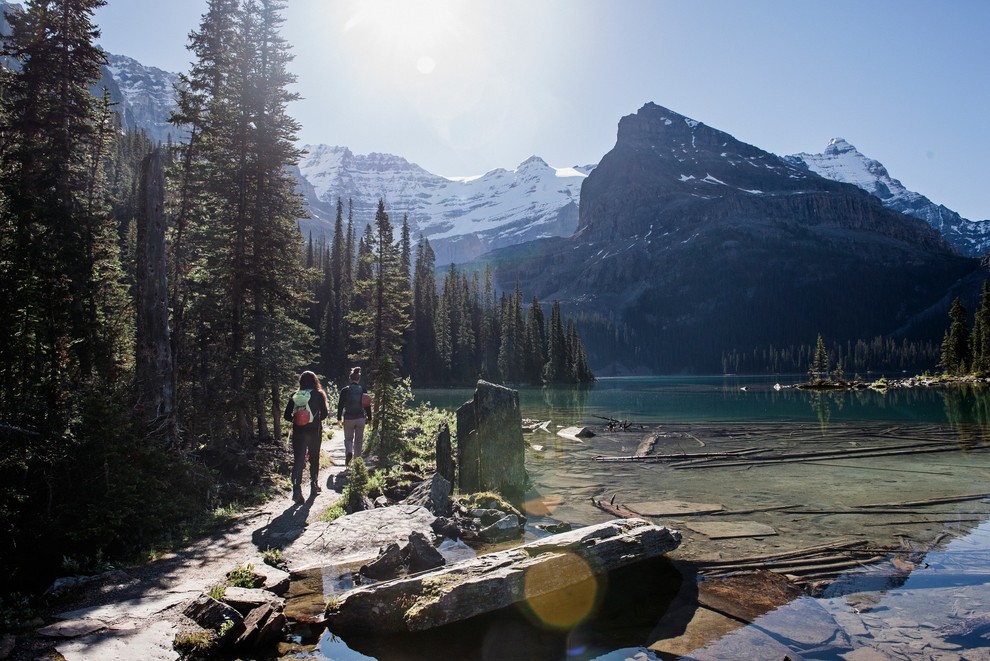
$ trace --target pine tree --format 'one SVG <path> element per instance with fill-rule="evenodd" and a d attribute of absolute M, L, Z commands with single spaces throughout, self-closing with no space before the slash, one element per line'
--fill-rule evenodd
<path fill-rule="evenodd" d="M 827 378 L 829 361 L 828 353 L 820 333 L 817 338 L 813 361 L 809 367 L 809 378 L 812 383 L 819 383 L 823 381 Z"/>
<path fill-rule="evenodd" d="M 547 360 L 543 372 L 544 382 L 550 384 L 567 382 L 568 376 L 568 366 L 566 340 L 559 301 L 554 300 L 551 306 L 551 316 L 547 331 Z"/>
<path fill-rule="evenodd" d="M 938 365 L 946 374 L 955 375 L 965 374 L 970 364 L 970 357 L 969 330 L 967 322 L 968 313 L 960 298 L 956 297 L 953 301 L 949 313 L 951 322 L 949 328 L 946 332 L 941 347 L 941 355 Z"/>
<path fill-rule="evenodd" d="M 180 205 L 179 221 L 189 243 L 182 257 L 190 266 L 178 274 L 184 278 L 182 296 L 190 304 L 182 310 L 183 345 L 195 348 L 201 359 L 185 376 L 193 387 L 186 400 L 193 420 L 207 422 L 197 433 L 218 437 L 231 430 L 229 423 L 205 412 L 217 409 L 231 411 L 240 442 L 271 436 L 269 420 L 279 432 L 280 387 L 292 378 L 297 365 L 307 362 L 314 336 L 298 322 L 305 303 L 297 293 L 304 282 L 300 259 L 302 240 L 295 222 L 304 213 L 287 168 L 298 160 L 299 152 L 293 144 L 298 125 L 287 113 L 287 106 L 297 97 L 286 90 L 295 80 L 287 71 L 288 47 L 279 34 L 283 3 L 273 0 L 213 0 L 189 46 L 198 60 L 186 80 L 188 92 L 181 96 L 175 122 L 191 126 L 197 140 L 184 147 L 179 180 L 187 200 Z M 199 211 L 184 218 L 182 207 Z"/>
<path fill-rule="evenodd" d="M 437 314 L 438 298 L 436 290 L 435 265 L 435 255 L 427 239 L 421 236 L 417 245 L 413 290 L 412 337 L 409 370 L 415 380 L 420 379 L 426 383 L 437 383 L 439 376 L 435 367 L 440 363 L 437 351 Z"/>
<path fill-rule="evenodd" d="M 365 361 L 370 367 L 372 389 L 375 394 L 373 413 L 373 431 L 380 452 L 387 456 L 394 454 L 401 446 L 401 411 L 406 402 L 408 383 L 399 378 L 402 338 L 409 325 L 407 312 L 409 305 L 408 282 L 402 274 L 400 247 L 394 242 L 394 231 L 384 205 L 384 200 L 380 198 L 376 214 L 374 231 L 368 234 L 355 288 L 368 304 L 364 312 L 351 312 L 350 320 L 359 350 L 353 357 L 356 361 Z"/>
<path fill-rule="evenodd" d="M 94 11 L 106 3 L 102 0 L 36 0 L 28 2 L 23 12 L 10 14 L 12 33 L 5 43 L 5 54 L 19 63 L 18 71 L 4 71 L 0 99 L 3 145 L 0 155 L 0 196 L 3 214 L 0 239 L 5 257 L 0 264 L 1 281 L 17 285 L 4 287 L 0 299 L 0 323 L 7 330 L 0 344 L 0 409 L 8 421 L 33 426 L 38 422 L 23 419 L 27 411 L 41 411 L 47 431 L 60 435 L 68 423 L 69 392 L 77 399 L 84 384 L 113 381 L 126 366 L 129 325 L 120 321 L 132 317 L 124 290 L 115 223 L 110 218 L 103 175 L 113 136 L 108 104 L 97 100 L 88 89 L 99 80 L 104 56 L 94 43 L 99 34 L 92 21 Z"/>
<path fill-rule="evenodd" d="M 980 304 L 975 315 L 971 341 L 972 371 L 981 377 L 990 374 L 990 282 L 984 280 Z"/>
<path fill-rule="evenodd" d="M 542 307 L 534 295 L 527 316 L 526 328 L 527 338 L 527 351 L 525 363 L 525 373 L 527 381 L 533 385 L 540 385 L 543 380 L 543 368 L 547 361 L 546 348 L 546 325 Z"/>
<path fill-rule="evenodd" d="M 323 362 L 323 373 L 335 381 L 343 381 L 347 374 L 347 326 L 346 317 L 351 298 L 351 284 L 348 278 L 349 267 L 346 263 L 348 252 L 343 224 L 343 202 L 338 198 L 332 244 L 327 266 L 330 295 L 326 308 L 321 348 L 321 354 Z"/>

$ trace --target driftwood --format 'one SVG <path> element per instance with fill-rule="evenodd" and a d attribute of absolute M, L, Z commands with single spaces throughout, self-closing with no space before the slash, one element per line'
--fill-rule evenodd
<path fill-rule="evenodd" d="M 765 451 L 759 448 L 745 448 L 745 449 L 717 452 L 689 453 L 657 454 L 640 454 L 621 456 L 594 456 L 595 460 L 601 462 L 632 462 L 653 463 L 674 462 L 689 459 L 707 459 L 723 457 L 738 457 Z"/>
<path fill-rule="evenodd" d="M 617 568 L 660 556 L 677 548 L 681 538 L 680 533 L 637 519 L 621 519 L 550 536 L 515 548 L 479 556 L 444 568 L 351 590 L 327 607 L 327 623 L 331 633 L 396 633 L 421 631 L 459 621 L 527 600 L 543 597 Z"/>
<path fill-rule="evenodd" d="M 728 460 L 724 461 L 712 460 L 673 463 L 669 466 L 678 469 L 693 469 L 753 466 L 814 461 L 820 459 L 834 458 L 838 459 L 867 458 L 950 452 L 959 451 L 958 445 L 952 444 L 945 444 L 931 447 L 920 447 L 916 445 L 905 446 L 858 448 L 849 448 L 831 451 L 783 453 L 764 457 L 759 457 L 743 460 Z"/>

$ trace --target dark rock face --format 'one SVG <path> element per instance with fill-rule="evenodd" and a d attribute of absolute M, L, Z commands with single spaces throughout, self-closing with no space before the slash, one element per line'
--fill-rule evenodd
<path fill-rule="evenodd" d="M 517 391 L 479 379 L 472 402 L 465 403 L 457 412 L 458 464 L 460 471 L 458 484 L 461 491 L 465 493 L 494 490 L 514 504 L 521 504 L 526 486 L 526 474 L 524 466 L 524 454 L 525 446 L 522 436 L 522 424 Z"/>
<path fill-rule="evenodd" d="M 422 506 L 438 516 L 450 516 L 452 508 L 451 498 L 452 484 L 438 472 L 431 477 L 417 485 L 410 494 L 403 502 L 406 504 Z"/>
<path fill-rule="evenodd" d="M 976 261 L 961 257 L 925 222 L 885 209 L 879 200 L 853 185 L 831 181 L 705 125 L 649 103 L 634 115 L 621 119 L 616 146 L 583 183 L 578 231 L 570 240 L 552 240 L 494 254 L 498 285 L 510 289 L 518 277 L 524 291 L 532 291 L 542 300 L 560 299 L 566 312 L 610 313 L 624 322 L 635 339 L 636 363 L 660 373 L 722 370 L 722 352 L 813 343 L 817 334 L 840 341 L 872 338 L 898 331 L 911 338 L 939 340 L 945 323 L 940 315 L 938 329 L 916 327 L 916 317 L 933 306 L 947 305 L 946 291 L 979 268 Z M 595 345 L 588 344 L 590 360 L 595 367 Z"/>

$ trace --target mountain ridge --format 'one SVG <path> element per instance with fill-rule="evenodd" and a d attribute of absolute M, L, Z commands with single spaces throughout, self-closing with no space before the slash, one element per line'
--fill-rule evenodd
<path fill-rule="evenodd" d="M 941 305 L 947 291 L 980 269 L 977 261 L 963 256 L 926 222 L 885 208 L 878 199 L 855 185 L 827 179 L 718 130 L 654 104 L 649 104 L 620 120 L 616 143 L 583 184 L 579 228 L 572 238 L 543 242 L 539 251 L 506 249 L 493 255 L 497 284 L 504 289 L 518 283 L 542 300 L 560 300 L 569 313 L 584 318 L 585 330 L 602 335 L 591 320 L 609 318 L 623 324 L 630 341 L 619 349 L 621 355 L 588 352 L 593 366 L 616 362 L 640 364 L 657 373 L 719 371 L 722 351 L 748 351 L 813 342 L 818 333 L 839 341 L 873 338 L 900 330 L 902 337 L 932 339 L 931 318 L 924 329 L 916 323 L 922 313 Z"/>
<path fill-rule="evenodd" d="M 788 162 L 834 180 L 853 184 L 874 195 L 889 209 L 924 220 L 937 230 L 964 255 L 978 257 L 990 251 L 990 222 L 969 220 L 943 205 L 935 203 L 922 194 L 909 190 L 898 180 L 892 177 L 883 164 L 864 155 L 843 138 L 832 138 L 823 152 L 818 154 L 800 153 L 784 157 Z"/>

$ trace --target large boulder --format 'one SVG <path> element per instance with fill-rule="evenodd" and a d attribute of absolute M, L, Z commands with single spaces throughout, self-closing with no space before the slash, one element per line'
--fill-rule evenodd
<path fill-rule="evenodd" d="M 527 480 L 524 463 L 525 445 L 523 440 L 518 391 L 479 379 L 473 399 L 457 410 L 458 484 L 460 492 L 497 491 L 516 506 L 523 502 Z"/>
<path fill-rule="evenodd" d="M 439 471 L 416 486 L 407 498 L 403 502 L 409 505 L 417 505 L 425 508 L 438 516 L 449 516 L 452 511 L 452 503 L 451 499 L 452 485 Z"/>

